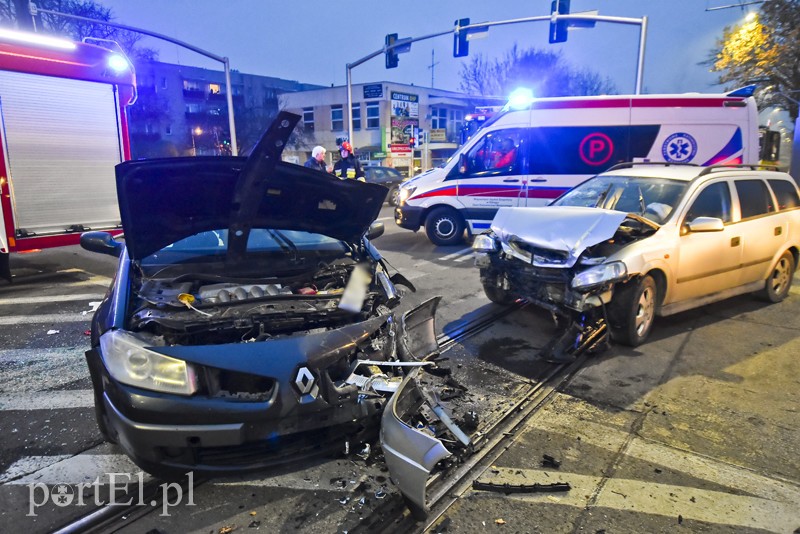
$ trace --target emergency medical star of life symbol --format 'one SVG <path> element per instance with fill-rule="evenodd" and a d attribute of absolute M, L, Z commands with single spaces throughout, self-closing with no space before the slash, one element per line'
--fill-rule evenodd
<path fill-rule="evenodd" d="M 695 139 L 687 133 L 682 132 L 678 132 L 669 136 L 662 145 L 662 154 L 665 161 L 670 162 L 678 163 L 691 161 L 697 153 L 697 143 Z"/>

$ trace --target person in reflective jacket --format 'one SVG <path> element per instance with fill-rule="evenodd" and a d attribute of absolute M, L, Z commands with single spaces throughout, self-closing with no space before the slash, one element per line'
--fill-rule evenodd
<path fill-rule="evenodd" d="M 334 166 L 333 171 L 336 176 L 341 179 L 356 179 L 361 181 L 365 181 L 365 174 L 359 161 L 354 154 L 352 146 L 348 141 L 344 141 L 340 148 L 341 159 Z"/>

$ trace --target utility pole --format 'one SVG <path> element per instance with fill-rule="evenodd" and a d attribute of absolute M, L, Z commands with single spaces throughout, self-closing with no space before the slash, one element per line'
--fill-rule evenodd
<path fill-rule="evenodd" d="M 433 50 L 432 48 L 431 55 L 432 55 L 431 59 L 431 63 L 429 67 L 428 68 L 430 69 L 431 73 L 431 88 L 434 88 L 434 74 L 435 66 L 439 64 L 439 62 L 435 62 L 434 48 Z"/>

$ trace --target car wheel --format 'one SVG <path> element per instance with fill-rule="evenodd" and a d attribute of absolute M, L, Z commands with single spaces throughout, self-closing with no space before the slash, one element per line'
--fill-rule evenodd
<path fill-rule="evenodd" d="M 761 293 L 762 298 L 770 302 L 776 303 L 785 299 L 788 294 L 791 287 L 795 269 L 795 261 L 792 252 L 786 251 L 778 260 L 771 270 L 766 282 L 765 288 Z"/>
<path fill-rule="evenodd" d="M 649 335 L 655 318 L 655 312 L 657 301 L 657 287 L 653 278 L 647 274 L 636 283 L 631 283 L 618 288 L 609 307 L 613 339 L 622 344 L 635 347 L 643 343 Z"/>
<path fill-rule="evenodd" d="M 390 206 L 399 206 L 399 187 L 395 186 L 390 189 L 390 190 L 387 196 L 387 201 Z"/>
<path fill-rule="evenodd" d="M 486 297 L 496 304 L 510 304 L 518 299 L 512 292 L 497 285 L 497 275 L 494 275 L 489 271 L 481 269 L 481 285 L 483 285 L 483 292 L 486 293 Z"/>
<path fill-rule="evenodd" d="M 426 220 L 425 225 L 426 233 L 431 242 L 439 246 L 454 245 L 462 241 L 465 227 L 465 223 L 459 214 L 455 209 L 448 207 L 438 207 L 431 211 Z"/>

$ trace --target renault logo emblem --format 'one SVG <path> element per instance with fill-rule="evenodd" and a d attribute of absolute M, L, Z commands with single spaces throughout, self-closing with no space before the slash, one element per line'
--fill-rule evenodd
<path fill-rule="evenodd" d="M 314 376 L 307 367 L 301 367 L 298 371 L 295 380 L 295 384 L 299 392 L 304 395 L 309 394 L 315 398 L 318 388 L 316 385 Z"/>

